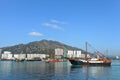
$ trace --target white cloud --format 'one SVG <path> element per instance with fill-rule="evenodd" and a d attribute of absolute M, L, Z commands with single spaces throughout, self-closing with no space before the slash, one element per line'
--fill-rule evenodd
<path fill-rule="evenodd" d="M 41 25 L 46 26 L 48 26 L 53 28 L 56 29 L 62 30 L 62 28 L 56 24 L 50 23 L 44 23 Z"/>
<path fill-rule="evenodd" d="M 64 31 L 65 30 L 61 27 L 63 24 L 67 24 L 64 22 L 53 19 L 52 19 L 47 22 L 42 23 L 43 26 L 47 26 L 52 28 Z"/>
<path fill-rule="evenodd" d="M 38 32 L 32 31 L 34 32 L 30 32 L 29 35 L 34 36 L 42 36 L 44 35 Z"/>
<path fill-rule="evenodd" d="M 52 19 L 51 22 L 54 23 L 61 24 L 65 24 L 65 22 L 57 21 L 59 20 Z"/>

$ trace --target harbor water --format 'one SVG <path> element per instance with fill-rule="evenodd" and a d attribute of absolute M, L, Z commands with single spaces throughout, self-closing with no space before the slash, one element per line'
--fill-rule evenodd
<path fill-rule="evenodd" d="M 114 60 L 113 62 L 112 60 L 112 65 L 108 67 L 106 66 L 107 67 L 99 66 L 72 66 L 69 61 L 67 62 L 60 62 L 52 63 L 48 63 L 41 61 L 26 61 L 22 62 L 8 61 L 0 61 L 0 80 L 120 80 L 120 60 Z"/>

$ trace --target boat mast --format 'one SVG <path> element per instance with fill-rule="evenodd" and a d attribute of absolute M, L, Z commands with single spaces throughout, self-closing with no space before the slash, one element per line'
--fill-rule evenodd
<path fill-rule="evenodd" d="M 87 46 L 88 48 L 88 43 L 86 41 L 86 51 L 85 60 L 87 60 L 88 51 Z"/>

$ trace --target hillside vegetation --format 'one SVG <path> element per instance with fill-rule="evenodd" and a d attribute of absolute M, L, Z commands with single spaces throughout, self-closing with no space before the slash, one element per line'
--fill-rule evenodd
<path fill-rule="evenodd" d="M 2 51 L 10 51 L 14 54 L 21 54 L 19 53 L 23 54 L 27 54 L 30 53 L 35 54 L 33 53 L 45 54 L 49 54 L 54 53 L 54 49 L 56 48 L 60 48 L 70 50 L 82 50 L 83 53 L 84 51 L 84 50 L 74 47 L 72 47 L 70 46 L 57 41 L 47 40 L 40 40 L 42 41 L 37 41 L 31 42 L 27 44 L 21 44 L 13 46 L 7 47 L 2 48 Z"/>

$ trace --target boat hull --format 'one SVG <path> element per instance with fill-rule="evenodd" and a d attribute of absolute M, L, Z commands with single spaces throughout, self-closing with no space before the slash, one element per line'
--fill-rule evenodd
<path fill-rule="evenodd" d="M 53 59 L 49 60 L 44 61 L 49 63 L 50 62 L 59 62 L 59 60 Z"/>
<path fill-rule="evenodd" d="M 86 66 L 84 65 L 93 66 L 111 66 L 111 62 L 86 62 L 78 60 L 70 59 L 68 60 L 70 61 L 72 65 L 81 65 Z"/>

